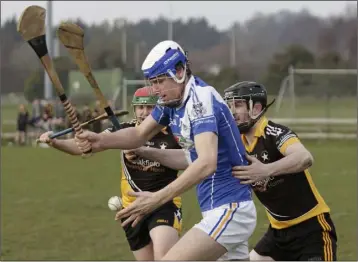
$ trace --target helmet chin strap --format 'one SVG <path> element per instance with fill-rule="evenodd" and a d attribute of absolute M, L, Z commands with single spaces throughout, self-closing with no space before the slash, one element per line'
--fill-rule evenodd
<path fill-rule="evenodd" d="M 244 123 L 238 124 L 238 126 L 240 133 L 244 134 L 248 132 L 256 123 L 264 114 L 268 109 L 275 101 L 275 99 L 264 108 L 258 115 L 254 116 L 253 113 L 253 102 L 251 98 L 250 99 L 248 103 L 249 111 L 249 115 L 250 119 L 248 122 Z"/>
<path fill-rule="evenodd" d="M 183 71 L 184 73 L 182 78 L 180 79 L 179 80 L 175 74 L 174 76 L 174 73 L 169 69 L 168 68 L 167 72 L 172 78 L 172 80 L 173 78 L 175 82 L 179 84 L 184 83 L 186 76 L 187 65 L 185 64 L 184 63 L 184 67 Z"/>
<path fill-rule="evenodd" d="M 164 106 L 173 108 L 179 106 L 182 101 L 183 97 L 184 97 L 185 87 L 184 87 L 179 98 L 177 99 L 173 99 L 165 102 L 160 99 L 162 98 L 159 98 L 157 104 L 161 106 Z M 171 70 L 168 70 L 168 73 L 176 83 L 181 84 L 182 84 L 185 82 L 186 76 L 186 64 L 184 67 L 184 74 L 182 78 L 180 79 L 179 79 L 175 76 Z"/>

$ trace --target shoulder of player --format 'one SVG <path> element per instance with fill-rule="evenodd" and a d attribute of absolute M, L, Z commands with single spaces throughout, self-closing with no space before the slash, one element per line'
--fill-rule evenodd
<path fill-rule="evenodd" d="M 218 93 L 214 87 L 208 85 L 206 86 L 195 86 L 195 88 L 191 88 L 190 93 L 190 98 L 188 102 L 188 106 L 191 107 L 198 106 L 196 105 L 200 104 L 205 107 L 211 105 L 216 103 L 214 102 L 225 103 L 223 99 L 219 93 Z"/>
<path fill-rule="evenodd" d="M 291 131 L 288 127 L 277 123 L 270 120 L 267 120 L 267 122 L 263 129 L 264 136 L 267 138 L 277 138 L 283 135 L 291 132 Z"/>
<path fill-rule="evenodd" d="M 280 124 L 276 122 L 271 121 L 273 120 L 269 120 L 268 119 L 267 124 L 265 127 L 265 131 L 267 130 L 274 129 L 279 130 L 290 131 L 292 130 L 288 127 L 284 125 Z"/>
<path fill-rule="evenodd" d="M 267 124 L 264 129 L 265 136 L 270 139 L 273 139 L 275 142 L 279 144 L 283 143 L 289 139 L 293 137 L 297 137 L 296 133 L 290 129 L 290 128 L 284 125 L 268 120 Z"/>

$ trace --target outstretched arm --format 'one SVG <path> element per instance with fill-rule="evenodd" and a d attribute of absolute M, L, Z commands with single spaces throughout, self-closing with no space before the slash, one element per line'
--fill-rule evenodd
<path fill-rule="evenodd" d="M 155 121 L 150 114 L 139 126 L 122 129 L 112 133 L 101 133 L 100 143 L 100 147 L 102 150 L 111 149 L 120 149 L 124 150 L 137 148 L 145 144 L 145 142 L 149 140 L 163 128 L 163 126 L 159 124 Z"/>
<path fill-rule="evenodd" d="M 144 147 L 144 146 L 134 150 L 133 149 L 133 153 L 144 158 L 154 161 L 156 161 L 167 167 L 177 170 L 185 170 L 188 166 L 189 164 L 186 155 L 189 152 L 186 152 L 182 149 L 164 149 L 166 150 L 156 148 Z"/>
<path fill-rule="evenodd" d="M 71 155 L 81 155 L 82 153 L 79 149 L 75 141 L 75 139 L 51 139 L 50 136 L 53 132 L 52 131 L 48 131 L 48 132 L 43 133 L 38 140 L 38 142 L 42 143 L 46 143 L 52 147 L 58 150 Z"/>
<path fill-rule="evenodd" d="M 71 155 L 81 155 L 82 153 L 78 147 L 75 141 L 75 139 L 68 139 L 64 140 L 60 139 L 53 139 L 51 144 L 50 142 L 50 144 L 51 146 L 56 149 Z"/>
<path fill-rule="evenodd" d="M 143 145 L 146 141 L 150 139 L 162 129 L 163 125 L 158 124 L 153 118 L 152 116 L 148 116 L 139 126 L 134 127 L 130 127 L 113 132 L 112 133 L 104 132 L 97 134 L 93 132 L 86 131 L 83 133 L 75 136 L 81 141 L 87 140 L 91 143 L 93 152 L 98 152 L 109 149 L 120 149 L 124 150 L 137 148 Z M 80 144 L 78 148 L 81 148 Z"/>
<path fill-rule="evenodd" d="M 115 132 L 104 132 L 97 134 L 93 132 L 85 131 L 84 133 L 77 135 L 75 139 L 58 140 L 49 138 L 51 132 L 47 132 L 42 135 L 39 140 L 40 142 L 47 143 L 51 146 L 59 150 L 72 155 L 81 155 L 82 153 L 80 144 L 82 143 L 83 139 L 87 139 L 92 142 L 92 146 L 93 152 L 97 152 L 102 151 L 108 149 L 129 149 L 136 148 L 142 145 L 153 136 L 161 130 L 163 126 L 158 124 L 151 116 L 148 116 L 145 121 L 143 121 L 141 125 L 134 127 L 125 128 Z"/>

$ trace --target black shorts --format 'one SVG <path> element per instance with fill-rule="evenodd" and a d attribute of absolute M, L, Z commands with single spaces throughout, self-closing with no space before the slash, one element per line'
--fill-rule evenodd
<path fill-rule="evenodd" d="M 329 213 L 324 213 L 309 219 L 294 226 L 283 229 L 273 229 L 270 225 L 268 230 L 257 244 L 254 249 L 260 256 L 269 256 L 277 261 L 333 261 L 337 260 L 336 254 L 337 244 L 337 239 L 335 227 L 330 217 Z"/>
<path fill-rule="evenodd" d="M 150 214 L 146 216 L 133 228 L 131 224 L 127 225 L 123 228 L 125 232 L 131 251 L 135 251 L 140 249 L 150 244 L 151 240 L 149 232 L 154 228 L 158 226 L 164 225 L 169 226 L 175 228 L 180 234 L 182 223 L 182 213 L 181 208 L 178 208 L 172 201 L 165 204 Z M 126 219 L 122 219 L 123 222 Z"/>

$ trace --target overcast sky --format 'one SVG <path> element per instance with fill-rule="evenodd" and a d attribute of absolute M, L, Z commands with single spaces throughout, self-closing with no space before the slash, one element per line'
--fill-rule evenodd
<path fill-rule="evenodd" d="M 203 16 L 207 18 L 210 24 L 215 25 L 219 30 L 226 29 L 236 21 L 243 22 L 257 12 L 269 13 L 284 9 L 298 11 L 305 7 L 313 14 L 325 17 L 333 14 L 337 14 L 343 12 L 348 1 L 264 1 L 213 1 L 209 2 L 197 1 L 111 1 L 53 1 L 53 23 L 57 24 L 61 21 L 70 18 L 75 18 L 79 17 L 87 23 L 97 23 L 107 19 L 113 21 L 114 18 L 124 17 L 134 22 L 144 18 L 154 19 L 161 15 L 167 17 L 172 13 L 171 17 L 178 18 L 185 18 Z M 28 5 L 38 5 L 46 8 L 46 1 L 1 1 L 1 23 L 8 18 L 15 14 L 17 18 Z"/>

